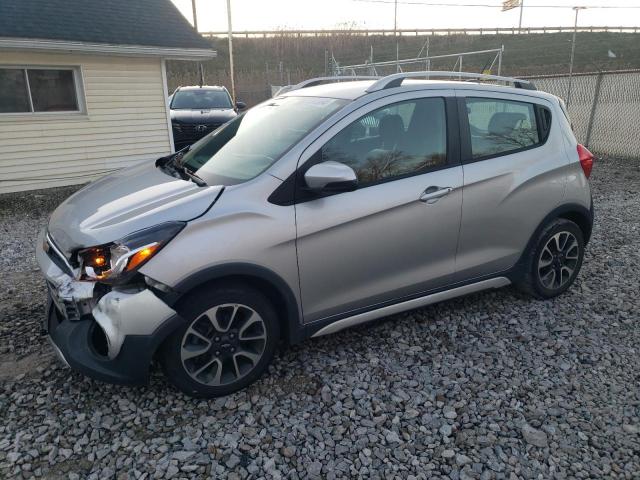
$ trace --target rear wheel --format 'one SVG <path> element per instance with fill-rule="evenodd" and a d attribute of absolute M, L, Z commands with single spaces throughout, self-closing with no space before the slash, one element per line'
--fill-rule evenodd
<path fill-rule="evenodd" d="M 163 346 L 160 359 L 164 372 L 172 383 L 187 394 L 196 397 L 214 397 L 227 395 L 247 386 L 260 377 L 272 360 L 279 338 L 279 326 L 276 314 L 270 303 L 258 290 L 239 284 L 238 285 L 214 287 L 197 291 L 185 300 L 181 313 L 186 323 L 170 336 Z"/>
<path fill-rule="evenodd" d="M 582 231 L 575 223 L 565 219 L 556 219 L 543 229 L 534 243 L 525 260 L 525 274 L 517 286 L 522 290 L 539 298 L 551 298 L 561 294 L 572 285 L 580 270 L 584 254 L 584 243 Z"/>

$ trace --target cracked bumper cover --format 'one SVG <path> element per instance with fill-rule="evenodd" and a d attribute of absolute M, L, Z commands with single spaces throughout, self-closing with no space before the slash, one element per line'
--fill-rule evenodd
<path fill-rule="evenodd" d="M 48 314 L 49 334 L 57 353 L 64 363 L 88 376 L 104 382 L 122 384 L 144 384 L 148 382 L 150 365 L 154 354 L 164 340 L 181 322 L 181 317 L 175 316 L 165 321 L 156 331 L 149 335 L 131 335 L 124 337 L 121 350 L 117 356 L 113 359 L 98 354 L 91 346 L 92 328 L 95 328 L 95 321 L 91 319 L 82 320 L 73 322 L 65 319 L 60 320 L 60 316 L 56 308 L 52 304 Z"/>
<path fill-rule="evenodd" d="M 96 301 L 92 283 L 76 281 L 58 267 L 42 249 L 38 248 L 36 256 L 40 267 L 50 286 L 46 318 L 43 326 L 49 335 L 58 356 L 71 367 L 99 380 L 114 383 L 138 384 L 148 381 L 149 367 L 154 353 L 168 335 L 181 324 L 181 318 L 149 289 L 111 291 Z M 92 340 L 96 327 L 101 329 L 107 341 L 107 355 L 102 355 L 96 351 Z M 63 308 L 70 303 L 81 306 L 85 312 L 77 321 L 66 318 Z"/>

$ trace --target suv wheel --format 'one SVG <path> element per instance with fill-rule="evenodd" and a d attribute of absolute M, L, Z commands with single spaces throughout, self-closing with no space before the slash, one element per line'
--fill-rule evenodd
<path fill-rule="evenodd" d="M 260 377 L 272 360 L 279 338 L 279 323 L 272 305 L 260 292 L 242 285 L 233 285 L 199 290 L 185 300 L 181 313 L 186 322 L 169 337 L 162 347 L 160 362 L 166 375 L 175 386 L 190 396 L 205 398 L 227 395 L 245 387 Z"/>
<path fill-rule="evenodd" d="M 520 289 L 539 298 L 551 298 L 561 294 L 571 286 L 577 276 L 582 264 L 584 253 L 584 243 L 582 231 L 575 223 L 565 219 L 556 219 L 543 229 L 527 255 L 525 263 L 525 275 L 518 285 Z"/>

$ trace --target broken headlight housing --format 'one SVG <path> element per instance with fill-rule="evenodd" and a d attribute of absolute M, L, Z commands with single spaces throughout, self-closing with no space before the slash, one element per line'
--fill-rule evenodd
<path fill-rule="evenodd" d="M 167 222 L 156 226 L 135 232 L 117 241 L 104 245 L 83 249 L 78 252 L 78 260 L 80 268 L 80 280 L 97 281 L 108 283 L 123 283 L 130 279 L 140 267 L 153 257 L 157 252 L 181 231 L 186 224 L 182 222 Z"/>

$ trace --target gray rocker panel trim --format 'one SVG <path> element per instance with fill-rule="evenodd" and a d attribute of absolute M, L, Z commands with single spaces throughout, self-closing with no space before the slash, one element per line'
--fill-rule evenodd
<path fill-rule="evenodd" d="M 490 279 L 484 280 L 474 283 L 450 289 L 386 306 L 370 311 L 354 315 L 334 322 L 327 325 L 316 332 L 311 336 L 316 337 L 334 333 L 347 328 L 383 317 L 388 316 L 405 311 L 415 309 L 435 303 L 491 288 L 499 288 L 510 284 L 511 282 L 507 277 L 497 277 Z"/>

